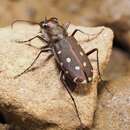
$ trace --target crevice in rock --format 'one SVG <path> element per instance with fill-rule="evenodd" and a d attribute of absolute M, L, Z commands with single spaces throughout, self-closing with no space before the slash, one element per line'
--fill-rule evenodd
<path fill-rule="evenodd" d="M 3 113 L 1 111 L 0 114 L 0 123 L 2 124 L 6 124 L 7 123 Z"/>
<path fill-rule="evenodd" d="M 54 123 L 47 123 L 45 124 L 44 125 L 44 129 L 51 128 L 58 127 L 58 125 Z"/>

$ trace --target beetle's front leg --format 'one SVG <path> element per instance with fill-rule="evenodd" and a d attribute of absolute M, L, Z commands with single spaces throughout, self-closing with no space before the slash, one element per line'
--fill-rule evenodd
<path fill-rule="evenodd" d="M 37 60 L 41 54 L 41 53 L 45 52 L 52 51 L 51 48 L 48 48 L 41 50 L 36 57 L 29 67 L 28 67 L 21 73 L 15 76 L 14 79 L 18 78 L 19 77 L 28 71 L 34 64 Z M 50 54 L 48 57 L 50 58 Z M 48 58 L 47 57 L 47 59 L 48 59 Z M 47 60 L 46 59 L 46 61 L 47 61 Z"/>
<path fill-rule="evenodd" d="M 11 28 L 13 28 L 13 25 L 17 22 L 26 22 L 32 25 L 39 25 L 39 23 L 31 21 L 25 20 L 16 20 L 12 23 L 11 24 Z"/>
<path fill-rule="evenodd" d="M 48 41 L 40 36 L 38 35 L 37 35 L 34 37 L 24 41 L 16 40 L 17 43 L 24 43 L 29 42 L 35 39 L 36 38 L 38 38 L 42 41 L 48 43 L 46 46 L 47 47 L 46 48 L 49 47 L 49 41 Z M 34 46 L 30 44 L 25 44 L 27 45 L 37 49 L 40 49 L 44 48 L 46 47 L 45 46 L 41 47 L 42 48 L 37 48 Z"/>
<path fill-rule="evenodd" d="M 47 43 L 49 42 L 40 36 L 38 35 L 35 36 L 27 40 L 21 41 L 19 40 L 15 42 L 22 43 L 24 43 L 29 42 L 35 39 L 35 38 L 39 38 L 40 40 L 46 42 Z"/>

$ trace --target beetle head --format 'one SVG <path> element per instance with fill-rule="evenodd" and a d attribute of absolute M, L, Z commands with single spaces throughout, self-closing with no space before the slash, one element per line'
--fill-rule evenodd
<path fill-rule="evenodd" d="M 46 19 L 45 20 L 41 22 L 40 21 L 40 26 L 41 28 L 49 38 L 50 39 L 53 41 L 61 39 L 66 35 L 67 35 L 67 33 L 65 29 L 64 30 L 63 26 L 60 25 L 57 18 L 53 17 L 49 19 L 44 18 Z"/>
<path fill-rule="evenodd" d="M 40 27 L 44 29 L 44 30 L 48 30 L 49 31 L 58 26 L 59 25 L 58 20 L 57 18 L 53 17 L 49 19 L 48 19 L 45 17 L 44 21 L 40 22 Z"/>

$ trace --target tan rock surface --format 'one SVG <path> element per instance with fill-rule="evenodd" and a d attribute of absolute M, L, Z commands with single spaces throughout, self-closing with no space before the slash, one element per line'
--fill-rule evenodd
<path fill-rule="evenodd" d="M 124 76 L 118 79 L 110 81 L 107 83 L 105 85 L 113 95 L 112 97 L 111 94 L 106 91 L 104 88 L 99 96 L 98 104 L 96 113 L 95 115 L 94 128 L 90 129 L 93 130 L 130 130 L 130 75 L 128 76 Z"/>
<path fill-rule="evenodd" d="M 54 58 L 50 59 L 48 62 L 44 63 L 44 61 L 49 54 L 50 53 L 45 53 L 41 55 L 36 64 L 33 66 L 34 70 L 29 72 L 14 80 L 13 77 L 18 74 L 25 70 L 32 62 L 34 58 L 35 58 L 39 51 L 38 49 L 30 47 L 26 45 L 16 43 L 15 40 L 25 40 L 34 36 L 39 31 L 39 27 L 35 26 L 31 26 L 27 24 L 15 24 L 15 25 L 12 31 L 10 27 L 1 28 L 0 31 L 0 73 L 0 109 L 5 115 L 9 122 L 14 124 L 21 125 L 21 127 L 30 129 L 41 128 L 49 130 L 49 129 L 58 130 L 56 129 L 65 130 L 73 130 L 79 126 L 79 122 L 75 113 L 74 107 L 72 102 L 69 96 L 59 79 L 59 73 L 55 65 Z M 89 42 L 85 42 L 88 40 L 88 36 L 77 32 L 76 38 L 85 51 L 86 52 L 94 48 L 99 48 L 99 53 L 100 69 L 102 73 L 107 64 L 111 53 L 113 34 L 111 30 L 105 27 L 89 28 L 82 27 L 71 25 L 68 31 L 71 32 L 76 28 L 78 28 L 90 34 L 95 34 L 99 32 L 103 28 L 104 28 L 103 32 L 95 39 Z M 73 92 L 73 94 L 77 103 L 78 107 L 83 123 L 89 127 L 91 127 L 93 120 L 93 115 L 96 108 L 97 92 L 97 73 L 94 73 L 94 80 L 90 86 L 86 86 L 87 90 L 83 90 L 84 93 L 77 93 Z M 42 46 L 44 43 L 37 39 L 35 39 L 30 43 L 38 47 Z M 89 57 L 92 61 L 92 64 L 95 70 L 96 68 L 96 54 L 94 53 Z M 90 38 L 94 36 L 95 35 L 90 35 Z"/>
<path fill-rule="evenodd" d="M 8 126 L 4 124 L 0 124 L 0 130 L 7 130 L 8 128 Z"/>
<path fill-rule="evenodd" d="M 130 58 L 128 54 L 124 52 L 119 49 L 114 48 L 112 52 L 112 56 L 111 54 L 110 60 L 108 64 L 106 70 L 105 68 L 103 79 L 108 80 L 119 79 L 117 78 L 123 77 L 129 75 L 130 71 Z"/>

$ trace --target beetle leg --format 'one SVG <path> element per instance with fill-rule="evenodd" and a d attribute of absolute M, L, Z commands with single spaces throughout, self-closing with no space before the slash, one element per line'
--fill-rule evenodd
<path fill-rule="evenodd" d="M 96 48 L 95 48 L 85 54 L 87 55 L 87 56 L 91 54 L 96 51 L 97 53 L 97 62 L 98 74 L 101 81 L 103 81 L 101 76 L 99 64 L 98 49 Z M 105 88 L 107 91 L 108 92 L 111 94 L 112 97 L 113 95 L 108 88 L 105 87 Z"/>
<path fill-rule="evenodd" d="M 39 25 L 39 23 L 31 21 L 25 20 L 16 20 L 11 24 L 11 28 L 13 28 L 13 25 L 17 22 L 26 22 L 33 25 Z"/>
<path fill-rule="evenodd" d="M 65 80 L 65 77 L 62 71 L 60 73 L 60 79 L 62 82 L 67 91 L 73 102 L 76 112 L 78 118 L 80 123 L 80 126 L 83 126 L 83 124 L 79 115 L 79 112 L 74 98 L 73 95 L 72 95 L 68 85 Z"/>
<path fill-rule="evenodd" d="M 52 17 L 51 16 L 50 21 L 53 20 L 58 21 L 58 18 L 56 17 Z M 45 19 L 47 19 L 46 17 Z"/>
<path fill-rule="evenodd" d="M 34 37 L 24 41 L 15 41 L 18 43 L 24 43 L 29 42 L 36 38 L 39 38 L 40 40 L 45 42 L 49 44 L 49 41 L 45 40 L 45 39 L 38 35 Z M 30 44 L 24 44 L 34 48 L 38 49 L 40 49 Z M 46 47 L 49 47 L 49 45 L 47 45 L 40 48 L 41 49 L 42 49 Z"/>
<path fill-rule="evenodd" d="M 37 60 L 41 54 L 41 53 L 51 51 L 53 51 L 49 48 L 45 49 L 44 49 L 40 51 L 34 60 L 29 67 L 28 67 L 21 73 L 15 76 L 14 79 L 18 78 L 19 77 L 28 71 L 34 64 Z M 49 57 L 49 56 L 48 55 L 48 57 Z M 48 58 L 47 57 L 47 59 L 48 59 Z"/>
<path fill-rule="evenodd" d="M 37 35 L 34 37 L 24 41 L 20 41 L 20 40 L 15 42 L 20 43 L 22 43 L 29 42 L 36 38 L 38 38 L 42 41 L 43 41 L 47 43 L 49 43 L 49 42 L 40 36 L 38 35 Z"/>
<path fill-rule="evenodd" d="M 72 36 L 73 36 L 78 32 L 80 32 L 86 34 L 86 33 L 78 29 L 75 29 L 71 35 Z"/>
<path fill-rule="evenodd" d="M 87 56 L 91 54 L 96 51 L 97 55 L 96 53 L 97 59 L 97 66 L 99 78 L 100 78 L 102 82 L 101 73 L 100 72 L 99 61 L 98 50 L 99 49 L 95 48 L 85 54 L 87 55 Z"/>
<path fill-rule="evenodd" d="M 41 50 L 48 48 L 49 48 L 49 47 L 48 43 L 47 45 L 40 47 Z"/>
<path fill-rule="evenodd" d="M 89 80 L 86 72 L 84 72 L 87 82 L 89 82 Z"/>
<path fill-rule="evenodd" d="M 70 24 L 70 22 L 67 22 L 67 23 L 62 26 L 65 28 L 66 32 L 68 28 L 69 28 Z"/>
<path fill-rule="evenodd" d="M 88 36 L 88 39 L 86 40 L 87 42 L 92 40 L 96 39 L 98 35 L 99 35 L 103 32 L 104 28 L 102 29 L 101 30 L 101 31 L 95 34 L 90 34 L 82 31 L 78 29 L 75 29 L 71 35 L 72 36 L 73 36 L 78 32 L 80 32 Z M 89 35 L 93 35 L 95 37 L 90 38 L 89 39 Z"/>

